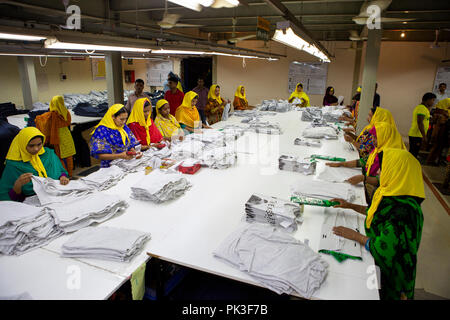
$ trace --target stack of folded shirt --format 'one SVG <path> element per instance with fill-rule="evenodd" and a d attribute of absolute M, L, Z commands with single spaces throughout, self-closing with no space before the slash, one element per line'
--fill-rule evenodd
<path fill-rule="evenodd" d="M 150 148 L 144 152 L 143 153 L 143 157 L 148 158 L 157 157 L 161 159 L 167 158 L 170 157 L 172 152 L 170 148 L 167 145 L 161 149 L 158 149 L 154 147 Z"/>
<path fill-rule="evenodd" d="M 52 214 L 55 219 L 55 223 L 66 233 L 75 231 L 95 223 L 100 223 L 109 219 L 123 212 L 128 207 L 128 203 L 119 196 L 106 194 L 102 192 L 96 192 L 68 202 L 51 204 L 48 207 L 52 209 Z"/>
<path fill-rule="evenodd" d="M 220 147 L 216 148 L 207 149 L 199 156 L 200 163 L 204 166 L 214 169 L 223 169 L 228 168 L 235 165 L 237 158 L 237 154 L 233 149 L 225 147 Z"/>
<path fill-rule="evenodd" d="M 81 180 L 85 182 L 87 185 L 91 186 L 100 191 L 108 189 L 117 184 L 119 180 L 121 180 L 126 174 L 121 168 L 115 165 L 113 165 L 107 168 L 101 168 L 97 171 L 85 177 L 82 177 Z"/>
<path fill-rule="evenodd" d="M 262 122 L 259 121 L 254 123 L 250 123 L 249 130 L 258 133 L 271 134 L 275 135 L 279 135 L 283 133 L 281 128 L 279 124 L 276 123 Z"/>
<path fill-rule="evenodd" d="M 350 178 L 357 175 L 362 175 L 361 168 L 354 168 L 336 167 L 332 167 L 328 166 L 322 161 L 317 168 L 317 172 L 315 178 L 319 180 L 331 182 L 344 182 Z"/>
<path fill-rule="evenodd" d="M 312 121 L 316 119 L 321 119 L 322 117 L 322 112 L 320 108 L 314 107 L 310 107 L 306 108 L 303 108 L 302 111 L 301 121 L 311 122 Z"/>
<path fill-rule="evenodd" d="M 116 166 L 120 167 L 124 172 L 129 173 L 136 172 L 142 170 L 147 166 L 148 158 L 143 156 L 142 157 L 138 159 L 134 158 L 130 160 L 122 159 L 116 159 L 111 162 L 111 166 L 115 165 Z"/>
<path fill-rule="evenodd" d="M 292 294 L 296 292 L 306 298 L 310 298 L 321 285 L 326 277 L 328 264 L 322 259 L 320 255 L 303 243 L 282 230 L 266 225 L 256 223 L 243 226 L 228 236 L 213 254 L 218 258 L 247 274 L 260 284 L 279 294 Z"/>
<path fill-rule="evenodd" d="M 245 205 L 246 218 L 247 222 L 253 222 L 268 223 L 276 227 L 279 227 L 286 230 L 286 231 L 293 232 L 297 230 L 297 222 L 301 222 L 301 211 L 300 206 L 288 201 L 274 197 L 266 196 L 259 194 L 253 194 Z"/>
<path fill-rule="evenodd" d="M 347 259 L 362 260 L 362 249 L 360 244 L 355 241 L 351 240 L 335 235 L 333 231 L 333 227 L 341 226 L 346 227 L 355 231 L 359 232 L 359 225 L 358 216 L 355 214 L 347 213 L 342 210 L 340 210 L 325 208 L 325 219 L 322 227 L 319 248 L 319 252 L 332 255 L 337 260 L 341 262 Z"/>
<path fill-rule="evenodd" d="M 311 198 L 315 198 L 325 200 L 329 200 L 335 198 L 340 198 L 350 202 L 354 200 L 356 195 L 354 189 L 350 184 L 346 183 L 334 183 L 322 181 L 310 180 L 307 181 L 299 180 L 291 186 L 291 192 L 293 196 L 307 197 Z"/>
<path fill-rule="evenodd" d="M 0 201 L 0 253 L 10 255 L 20 255 L 32 249 L 46 244 L 62 234 L 62 230 L 55 225 L 55 221 L 48 208 L 43 208 L 32 206 L 18 202 L 8 201 Z"/>
<path fill-rule="evenodd" d="M 292 105 L 286 100 L 277 100 L 279 101 L 273 100 L 264 100 L 259 108 L 260 111 L 266 111 L 285 112 L 289 111 L 292 109 Z"/>
<path fill-rule="evenodd" d="M 330 139 L 338 139 L 338 134 L 337 136 L 336 130 L 331 127 L 309 127 L 304 129 L 303 134 L 302 132 L 303 137 L 308 138 L 323 139 L 321 138 Z"/>
<path fill-rule="evenodd" d="M 279 158 L 279 169 L 281 170 L 298 172 L 303 174 L 306 175 L 310 175 L 315 173 L 316 165 L 316 161 L 307 160 L 305 159 L 301 159 L 297 157 L 288 155 L 281 155 Z"/>
<path fill-rule="evenodd" d="M 311 127 L 324 127 L 331 126 L 323 119 L 315 119 L 311 121 Z"/>
<path fill-rule="evenodd" d="M 94 191 L 94 187 L 87 185 L 84 181 L 78 180 L 72 180 L 66 185 L 62 185 L 59 180 L 55 180 L 50 178 L 45 178 L 36 176 L 32 176 L 33 189 L 39 199 L 40 204 L 44 206 L 51 203 L 60 203 L 75 200 Z"/>
<path fill-rule="evenodd" d="M 105 260 L 110 260 L 124 262 L 129 262 L 141 251 L 145 244 L 150 238 L 150 234 L 139 231 L 109 227 L 89 227 L 78 231 L 72 235 L 70 239 L 62 245 L 61 252 L 61 257 L 76 258 L 89 258 Z"/>
<path fill-rule="evenodd" d="M 321 141 L 308 140 L 300 138 L 296 138 L 294 141 L 295 146 L 296 145 L 312 147 L 321 147 Z"/>
<path fill-rule="evenodd" d="M 193 140 L 190 139 L 185 141 L 175 144 L 172 145 L 172 158 L 179 160 L 179 159 L 190 158 L 196 158 L 202 153 L 204 146 L 204 145 L 201 141 Z"/>
<path fill-rule="evenodd" d="M 151 201 L 158 203 L 174 199 L 179 197 L 185 193 L 191 186 L 187 179 L 180 173 L 165 173 L 160 170 L 154 170 L 143 178 L 131 188 L 132 191 L 131 198 L 139 200 Z"/>

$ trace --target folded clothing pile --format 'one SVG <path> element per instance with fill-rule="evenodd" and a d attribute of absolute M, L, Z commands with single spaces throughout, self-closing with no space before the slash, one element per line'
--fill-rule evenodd
<path fill-rule="evenodd" d="M 100 226 L 98 227 L 89 227 L 78 231 L 71 236 L 69 240 L 62 245 L 61 252 L 61 257 L 76 258 L 88 258 L 126 262 L 130 261 L 141 251 L 145 244 L 150 238 L 150 234 L 134 230 Z"/>
<path fill-rule="evenodd" d="M 47 206 L 52 209 L 52 214 L 55 219 L 55 223 L 66 233 L 75 231 L 83 228 L 95 223 L 101 223 L 123 212 L 128 207 L 128 203 L 119 196 L 115 195 L 106 194 L 102 192 L 97 192 L 63 203 L 54 203 Z"/>
<path fill-rule="evenodd" d="M 305 175 L 311 175 L 315 173 L 316 167 L 316 161 L 306 160 L 308 159 L 302 159 L 295 156 L 285 155 L 281 155 L 279 158 L 279 169 L 281 170 L 297 172 L 301 173 Z"/>
<path fill-rule="evenodd" d="M 299 180 L 290 186 L 292 196 L 306 197 L 326 200 L 330 200 L 334 198 L 340 198 L 345 200 L 351 202 L 355 199 L 356 195 L 354 188 L 350 184 L 346 183 L 334 183 L 323 181 L 309 180 L 307 181 Z"/>
<path fill-rule="evenodd" d="M 282 112 L 286 112 L 292 110 L 292 105 L 286 100 L 277 100 L 279 101 L 273 100 L 263 100 L 263 101 L 259 109 L 261 111 L 267 111 Z"/>
<path fill-rule="evenodd" d="M 191 186 L 188 180 L 180 173 L 166 173 L 160 170 L 155 170 L 144 177 L 137 183 L 131 187 L 132 192 L 131 197 L 133 199 L 149 201 L 160 203 L 177 198 L 183 195 Z"/>
<path fill-rule="evenodd" d="M 200 163 L 204 166 L 214 169 L 226 169 L 236 164 L 237 158 L 237 154 L 233 149 L 225 147 L 218 147 L 205 149 L 203 153 L 199 156 Z"/>
<path fill-rule="evenodd" d="M 331 127 L 307 127 L 309 128 L 305 128 L 302 134 L 303 137 L 308 138 L 323 139 L 334 140 L 338 139 L 338 134 L 337 134 L 335 129 Z"/>
<path fill-rule="evenodd" d="M 191 141 L 191 140 L 203 142 L 205 144 L 210 144 L 218 146 L 224 146 L 225 144 L 225 137 L 223 132 L 213 129 L 209 129 L 207 130 L 203 130 L 202 133 L 194 133 L 189 135 L 184 139 L 187 141 Z"/>
<path fill-rule="evenodd" d="M 66 185 L 62 185 L 59 180 L 54 179 L 35 176 L 32 176 L 31 181 L 32 179 L 33 189 L 39 199 L 40 204 L 44 206 L 51 203 L 63 203 L 68 201 L 75 200 L 94 191 L 94 187 L 90 186 L 81 180 L 72 180 Z"/>
<path fill-rule="evenodd" d="M 323 119 L 315 119 L 311 121 L 311 127 L 324 127 L 331 126 Z"/>
<path fill-rule="evenodd" d="M 296 292 L 306 298 L 310 298 L 321 285 L 326 277 L 328 264 L 322 259 L 320 255 L 303 243 L 282 230 L 264 224 L 254 223 L 255 224 L 244 225 L 227 237 L 215 252 L 214 256 L 250 275 L 255 281 L 279 294 L 292 294 Z"/>
<path fill-rule="evenodd" d="M 113 165 L 107 168 L 101 168 L 97 171 L 85 177 L 80 178 L 83 182 L 99 191 L 106 190 L 117 184 L 126 174 L 121 168 L 115 165 Z"/>
<path fill-rule="evenodd" d="M 359 226 L 358 215 L 347 213 L 342 210 L 340 210 L 325 208 L 325 219 L 322 227 L 319 248 L 319 252 L 332 255 L 337 260 L 341 262 L 347 259 L 362 260 L 362 249 L 360 244 L 355 241 L 351 240 L 335 235 L 333 231 L 333 227 L 342 226 L 359 232 Z"/>
<path fill-rule="evenodd" d="M 296 145 L 312 147 L 321 147 L 321 141 L 317 141 L 304 139 L 300 138 L 296 138 L 294 141 L 295 146 Z"/>
<path fill-rule="evenodd" d="M 318 165 L 316 174 L 315 179 L 324 181 L 333 182 L 344 182 L 350 178 L 357 175 L 362 175 L 361 168 L 355 168 L 333 167 L 327 166 L 323 161 Z"/>
<path fill-rule="evenodd" d="M 248 222 L 254 222 L 267 223 L 276 227 L 278 227 L 290 232 L 293 232 L 297 230 L 297 222 L 302 222 L 300 206 L 288 201 L 274 197 L 257 194 L 253 194 L 245 204 L 246 220 Z"/>
<path fill-rule="evenodd" d="M 0 201 L 0 253 L 10 255 L 19 255 L 46 244 L 57 237 L 63 234 L 62 230 L 55 224 L 55 220 L 48 208 L 42 208 L 28 205 L 23 203 L 10 201 Z"/>
<path fill-rule="evenodd" d="M 259 121 L 255 123 L 251 123 L 249 127 L 249 130 L 258 133 L 270 134 L 277 135 L 281 135 L 283 132 L 279 124 L 278 123 L 260 122 Z"/>
<path fill-rule="evenodd" d="M 316 119 L 322 119 L 322 111 L 320 108 L 316 107 L 306 107 L 308 108 L 303 108 L 302 111 L 301 121 L 310 122 Z"/>
<path fill-rule="evenodd" d="M 198 158 L 202 152 L 204 147 L 204 143 L 200 141 L 190 139 L 176 144 L 172 144 L 172 158 L 179 160 L 179 159 L 192 158 Z"/>
<path fill-rule="evenodd" d="M 170 148 L 167 145 L 161 149 L 158 149 L 154 147 L 150 148 L 147 150 L 143 152 L 143 157 L 148 158 L 157 157 L 161 159 L 163 159 L 171 156 L 172 152 Z"/>
<path fill-rule="evenodd" d="M 231 141 L 236 140 L 243 135 L 244 135 L 245 131 L 245 128 L 239 126 L 233 125 L 226 125 L 222 130 L 223 133 L 225 137 L 225 141 Z"/>
<path fill-rule="evenodd" d="M 111 162 L 111 166 L 115 165 L 122 169 L 124 172 L 128 173 L 137 172 L 144 169 L 147 165 L 149 158 L 142 156 L 142 157 L 138 159 L 134 158 L 130 160 L 122 159 L 116 159 L 112 161 Z"/>

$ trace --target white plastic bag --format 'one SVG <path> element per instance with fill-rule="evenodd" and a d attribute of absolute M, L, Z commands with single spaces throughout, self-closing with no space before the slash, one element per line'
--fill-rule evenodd
<path fill-rule="evenodd" d="M 221 121 L 225 121 L 229 119 L 228 118 L 231 107 L 230 103 L 227 103 L 225 107 L 224 106 L 224 110 L 222 116 Z"/>

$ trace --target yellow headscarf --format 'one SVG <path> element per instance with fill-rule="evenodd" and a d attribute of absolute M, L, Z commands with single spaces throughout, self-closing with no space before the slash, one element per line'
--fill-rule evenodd
<path fill-rule="evenodd" d="M 100 126 L 104 126 L 111 129 L 119 131 L 121 135 L 123 144 L 126 146 L 126 139 L 130 140 L 123 126 L 121 127 L 117 127 L 113 119 L 113 115 L 125 106 L 122 104 L 113 104 L 108 110 L 104 116 L 101 120 L 98 125 L 97 124 L 91 134 L 95 132 L 96 128 Z"/>
<path fill-rule="evenodd" d="M 374 194 L 371 205 L 367 212 L 366 227 L 370 228 L 373 217 L 381 201 L 384 196 L 413 196 L 425 199 L 425 195 L 422 174 L 422 169 L 420 163 L 407 150 L 387 148 L 383 153 L 382 168 L 380 176 L 380 186 Z"/>
<path fill-rule="evenodd" d="M 444 110 L 446 110 L 450 116 L 450 98 L 447 98 L 440 101 L 436 104 L 436 108 Z"/>
<path fill-rule="evenodd" d="M 50 111 L 54 111 L 63 116 L 64 120 L 67 120 L 67 115 L 68 111 L 64 103 L 64 100 L 62 96 L 58 95 L 53 97 L 50 103 L 49 109 Z"/>
<path fill-rule="evenodd" d="M 377 107 L 375 112 L 373 115 L 371 120 L 369 124 L 364 127 L 357 139 L 359 139 L 363 133 L 367 130 L 369 130 L 378 122 L 385 122 L 390 124 L 396 128 L 396 125 L 393 117 L 391 112 L 389 110 L 379 107 Z"/>
<path fill-rule="evenodd" d="M 244 86 L 240 85 L 237 89 L 235 93 L 235 96 L 246 101 L 247 103 L 245 88 Z M 241 89 L 244 88 L 244 94 L 241 94 Z"/>
<path fill-rule="evenodd" d="M 220 92 L 218 96 L 215 95 L 215 90 L 218 85 L 216 84 L 215 84 L 211 86 L 208 95 L 208 99 L 212 100 L 216 100 L 219 104 L 221 104 L 223 103 L 222 98 L 221 99 Z"/>
<path fill-rule="evenodd" d="M 175 116 L 177 121 L 186 125 L 192 128 L 196 127 L 194 123 L 200 121 L 200 116 L 196 107 L 191 105 L 192 100 L 196 97 L 198 97 L 198 94 L 192 91 L 188 91 L 184 96 L 182 104 L 177 108 Z"/>
<path fill-rule="evenodd" d="M 159 99 L 156 105 L 156 109 L 157 115 L 160 115 L 160 108 L 162 108 L 165 104 L 169 104 L 169 102 L 168 101 L 164 99 L 160 99 L 160 101 Z"/>
<path fill-rule="evenodd" d="M 177 84 L 177 89 L 181 91 L 182 93 L 183 91 L 183 89 L 181 84 L 179 80 Z"/>
<path fill-rule="evenodd" d="M 376 155 L 384 150 L 384 149 L 389 148 L 402 149 L 406 150 L 403 140 L 401 136 L 396 127 L 388 123 L 384 122 L 376 122 L 375 125 L 377 146 L 373 150 L 370 154 L 367 161 L 366 167 L 367 175 L 370 171 L 370 169 L 373 164 L 375 160 Z"/>
<path fill-rule="evenodd" d="M 146 138 L 148 146 L 150 143 L 150 134 L 149 129 L 152 124 L 151 115 L 152 114 L 149 115 L 147 119 L 145 119 L 144 112 L 144 105 L 147 100 L 150 104 L 150 108 L 151 106 L 151 101 L 147 98 L 141 98 L 136 100 L 134 104 L 130 115 L 127 121 L 127 125 L 128 124 L 135 122 L 139 123 L 143 128 L 144 126 L 147 134 Z"/>
<path fill-rule="evenodd" d="M 304 91 L 300 92 L 299 93 L 298 88 L 301 84 L 302 83 L 298 83 L 296 86 L 296 88 L 292 93 L 289 98 L 289 102 L 292 98 L 296 98 L 303 99 L 305 102 L 306 100 L 306 107 L 310 106 L 310 101 L 308 96 Z"/>
<path fill-rule="evenodd" d="M 29 162 L 32 166 L 38 173 L 40 177 L 48 177 L 44 166 L 39 156 L 45 153 L 45 149 L 42 147 L 40 151 L 35 155 L 29 153 L 26 148 L 31 139 L 37 136 L 41 136 L 43 140 L 43 145 L 45 141 L 45 137 L 40 130 L 35 127 L 27 127 L 22 129 L 13 140 L 10 146 L 9 150 L 7 154 L 6 159 L 16 161 Z"/>
<path fill-rule="evenodd" d="M 359 93 L 361 93 L 362 89 L 361 86 L 358 86 L 357 91 Z"/>

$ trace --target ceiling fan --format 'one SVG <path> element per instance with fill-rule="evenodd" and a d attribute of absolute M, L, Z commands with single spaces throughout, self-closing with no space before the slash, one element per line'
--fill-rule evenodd
<path fill-rule="evenodd" d="M 380 15 L 390 6 L 392 0 L 373 0 L 369 1 L 365 1 L 361 7 L 359 15 L 352 18 L 355 23 L 361 25 L 366 25 L 367 21 L 370 17 L 367 11 L 368 7 L 372 5 L 377 5 L 380 9 Z M 405 18 L 390 18 L 380 16 L 380 22 L 383 23 L 387 23 L 404 22 L 416 20 L 417 19 Z"/>
<path fill-rule="evenodd" d="M 353 42 L 361 41 L 365 41 L 369 38 L 366 36 L 361 36 L 358 32 L 357 30 L 350 30 L 349 33 L 350 33 L 349 40 L 351 40 Z M 382 40 L 387 40 L 390 38 L 384 37 L 382 37 Z"/>
<path fill-rule="evenodd" d="M 235 31 L 235 27 L 237 22 L 237 18 L 233 17 L 232 20 L 232 37 L 229 39 L 227 39 L 228 44 L 233 45 L 237 43 L 238 42 L 256 37 L 256 35 L 249 35 L 240 37 L 236 37 Z"/>
<path fill-rule="evenodd" d="M 168 13 L 168 7 L 167 0 L 165 2 L 165 9 L 162 20 L 157 22 L 158 25 L 163 29 L 170 29 L 174 27 L 200 27 L 204 25 L 191 24 L 188 24 L 178 23 L 179 18 L 180 19 L 181 15 L 179 14 L 172 14 Z"/>

